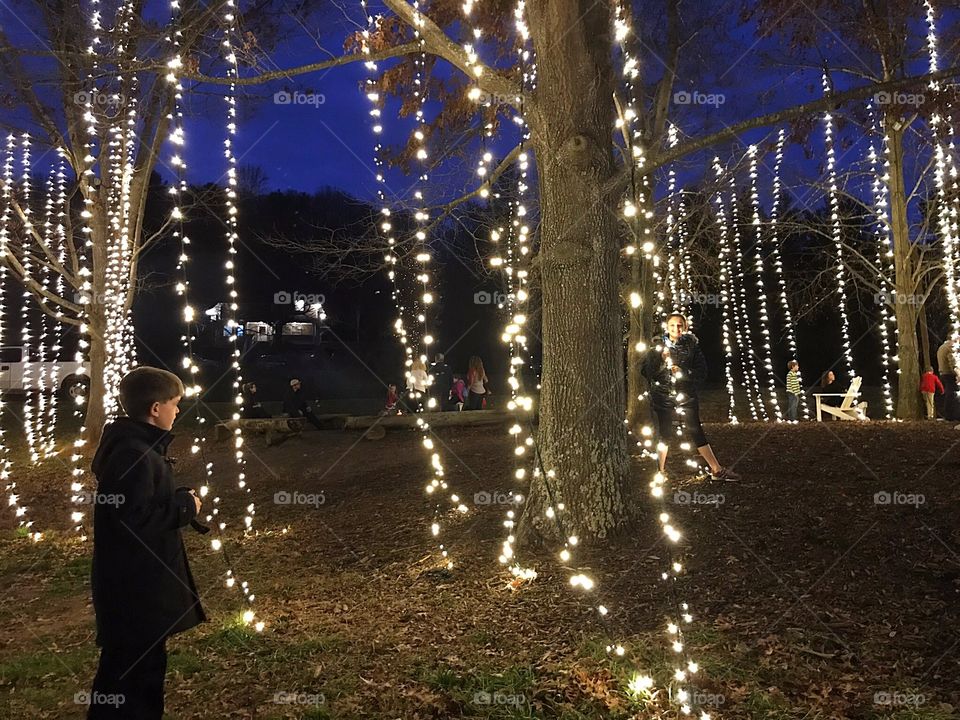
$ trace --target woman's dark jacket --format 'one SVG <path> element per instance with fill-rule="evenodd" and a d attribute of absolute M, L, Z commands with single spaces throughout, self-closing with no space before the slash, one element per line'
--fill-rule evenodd
<path fill-rule="evenodd" d="M 707 364 L 697 338 L 694 334 L 688 332 L 680 336 L 670 351 L 671 362 L 681 368 L 681 375 L 675 384 L 671 381 L 671 372 L 662 356 L 665 341 L 661 338 L 656 339 L 644 357 L 641 372 L 648 382 L 653 406 L 659 408 L 669 408 L 688 405 L 697 401 L 700 389 L 707 376 Z M 676 395 L 682 395 L 683 399 L 677 403 Z"/>
<path fill-rule="evenodd" d="M 190 523 L 197 513 L 194 501 L 187 489 L 175 489 L 172 467 L 165 454 L 174 435 L 150 424 L 126 418 L 121 418 L 106 426 L 92 464 L 92 469 L 98 480 L 94 509 L 94 545 L 92 569 L 92 590 L 97 629 L 97 645 L 151 645 L 171 635 L 188 629 L 206 620 L 189 567 L 180 529 Z"/>

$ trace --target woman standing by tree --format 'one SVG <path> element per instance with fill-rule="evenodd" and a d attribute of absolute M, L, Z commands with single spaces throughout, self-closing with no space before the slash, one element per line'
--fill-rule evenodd
<path fill-rule="evenodd" d="M 477 410 L 482 409 L 484 401 L 488 393 L 486 385 L 488 380 L 482 361 L 478 356 L 471 356 L 469 363 L 467 377 L 468 396 L 466 409 L 471 410 Z"/>
<path fill-rule="evenodd" d="M 654 347 L 645 355 L 642 372 L 649 384 L 654 423 L 658 441 L 659 472 L 664 472 L 668 451 L 668 434 L 676 433 L 676 423 L 678 419 L 689 439 L 694 442 L 699 453 L 708 464 L 711 475 L 716 479 L 739 481 L 739 475 L 730 469 L 720 465 L 703 431 L 699 410 L 699 390 L 707 375 L 707 365 L 697 337 L 689 331 L 686 317 L 678 312 L 667 317 L 667 333 L 654 341 Z"/>

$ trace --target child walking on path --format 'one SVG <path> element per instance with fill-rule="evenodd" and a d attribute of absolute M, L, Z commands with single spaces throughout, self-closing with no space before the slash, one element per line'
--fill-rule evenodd
<path fill-rule="evenodd" d="M 793 422 L 798 421 L 798 409 L 800 396 L 802 393 L 799 374 L 799 363 L 795 359 L 788 362 L 788 371 L 786 380 L 787 402 L 787 420 Z"/>
<path fill-rule="evenodd" d="M 919 389 L 924 398 L 926 406 L 926 414 L 928 419 L 936 419 L 935 400 L 935 391 L 944 394 L 945 390 L 940 378 L 934 373 L 933 368 L 928 366 L 921 378 Z"/>
<path fill-rule="evenodd" d="M 106 425 L 91 467 L 97 478 L 97 499 L 93 515 L 94 540 L 91 583 L 100 658 L 90 697 L 88 720 L 118 719 L 162 720 L 164 705 L 164 683 L 167 666 L 166 639 L 206 620 L 188 563 L 180 529 L 191 523 L 200 512 L 201 500 L 192 489 L 174 487 L 172 464 L 165 454 L 173 437 L 170 432 L 185 388 L 177 376 L 164 370 L 142 366 L 125 375 L 119 385 L 119 401 L 127 416 Z"/>

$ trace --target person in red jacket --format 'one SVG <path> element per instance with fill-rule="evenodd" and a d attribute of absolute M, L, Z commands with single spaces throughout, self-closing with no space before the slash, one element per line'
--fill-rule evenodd
<path fill-rule="evenodd" d="M 928 366 L 921 378 L 919 389 L 924 398 L 926 405 L 927 419 L 935 419 L 936 416 L 934 398 L 935 393 L 944 394 L 945 390 L 943 385 L 938 376 L 934 373 L 933 368 Z"/>

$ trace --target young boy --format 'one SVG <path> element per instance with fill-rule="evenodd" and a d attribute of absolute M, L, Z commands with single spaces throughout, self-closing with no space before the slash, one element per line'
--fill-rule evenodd
<path fill-rule="evenodd" d="M 119 387 L 119 401 L 126 414 L 105 427 L 91 467 L 97 478 L 97 495 L 114 495 L 116 504 L 96 504 L 94 511 L 94 544 L 91 582 L 97 632 L 96 642 L 101 649 L 99 666 L 92 687 L 88 720 L 114 719 L 161 720 L 164 706 L 164 683 L 167 661 L 165 640 L 206 620 L 190 570 L 180 530 L 198 516 L 202 503 L 193 490 L 175 488 L 171 463 L 165 455 L 173 436 L 169 432 L 179 411 L 178 404 L 185 390 L 179 378 L 168 371 L 150 367 L 138 367 L 122 378 Z"/>
<path fill-rule="evenodd" d="M 786 380 L 787 400 L 787 420 L 793 422 L 798 421 L 798 411 L 799 399 L 802 392 L 799 376 L 799 363 L 795 359 L 788 362 L 788 371 Z"/>
<path fill-rule="evenodd" d="M 921 378 L 919 388 L 925 400 L 927 419 L 936 419 L 935 400 L 935 392 L 942 394 L 945 392 L 944 387 L 939 377 L 934 373 L 933 368 L 928 366 Z"/>

